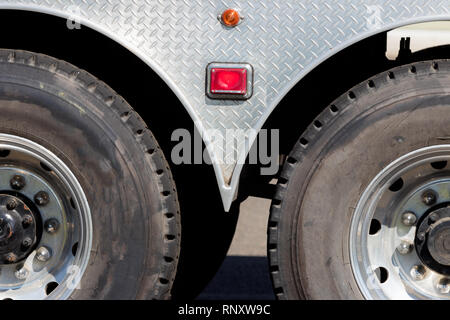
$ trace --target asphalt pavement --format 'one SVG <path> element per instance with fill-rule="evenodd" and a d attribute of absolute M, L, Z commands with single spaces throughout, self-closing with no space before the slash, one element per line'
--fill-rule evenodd
<path fill-rule="evenodd" d="M 270 200 L 263 199 L 250 197 L 241 203 L 239 219 L 234 237 L 226 258 L 224 262 L 216 275 L 200 295 L 197 299 L 204 300 L 270 300 L 274 299 L 270 280 L 268 263 L 266 252 L 266 242 L 267 238 L 266 231 L 270 204 Z"/>

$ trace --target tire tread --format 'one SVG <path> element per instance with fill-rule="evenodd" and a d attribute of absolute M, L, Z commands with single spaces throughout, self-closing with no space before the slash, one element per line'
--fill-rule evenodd
<path fill-rule="evenodd" d="M 369 95 L 387 86 L 394 86 L 400 83 L 406 79 L 417 78 L 438 73 L 443 70 L 450 70 L 450 60 L 431 60 L 429 61 L 417 62 L 406 65 L 400 66 L 374 76 L 350 89 L 325 108 L 312 122 L 297 141 L 284 164 L 278 180 L 274 197 L 271 204 L 269 220 L 268 237 L 268 253 L 270 273 L 272 283 L 277 299 L 283 300 L 295 298 L 286 292 L 285 285 L 289 279 L 284 279 L 283 275 L 280 271 L 280 252 L 278 248 L 278 244 L 281 239 L 279 225 L 283 215 L 283 204 L 287 191 L 290 182 L 290 178 L 298 166 L 302 166 L 302 162 L 308 155 L 308 146 L 312 144 L 324 134 L 324 128 L 332 125 L 339 115 L 347 110 L 347 108 L 357 107 L 359 101 L 362 96 Z M 298 297 L 302 299 L 308 298 L 301 283 L 297 285 Z M 320 129 L 317 128 L 317 123 L 320 123 Z"/>
<path fill-rule="evenodd" d="M 114 111 L 130 131 L 142 148 L 142 155 L 148 164 L 154 171 L 160 193 L 169 195 L 161 197 L 162 209 L 159 213 L 164 221 L 164 237 L 170 235 L 174 238 L 170 241 L 163 241 L 164 245 L 161 256 L 160 267 L 155 290 L 148 293 L 150 299 L 169 299 L 171 295 L 171 290 L 175 277 L 180 251 L 181 229 L 181 218 L 175 183 L 166 159 L 154 136 L 138 113 L 118 94 L 106 84 L 89 73 L 76 67 L 69 63 L 43 54 L 39 54 L 21 50 L 0 49 L 0 62 L 4 62 L 27 65 L 45 70 L 49 72 L 63 77 L 81 86 Z"/>

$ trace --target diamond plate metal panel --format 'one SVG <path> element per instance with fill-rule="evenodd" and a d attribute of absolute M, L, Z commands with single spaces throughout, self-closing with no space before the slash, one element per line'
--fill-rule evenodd
<path fill-rule="evenodd" d="M 147 62 L 171 87 L 186 107 L 201 132 L 207 133 L 208 129 L 216 129 L 223 138 L 226 134 L 226 129 L 259 129 L 286 92 L 310 70 L 329 56 L 359 39 L 377 32 L 405 24 L 430 20 L 450 19 L 450 0 L 401 0 L 389 2 L 382 0 L 365 1 L 361 0 L 350 1 L 326 0 L 309 1 L 281 0 L 275 1 L 201 0 L 0 0 L 0 7 L 39 11 L 79 19 L 83 25 L 87 25 L 102 32 L 121 43 Z M 255 68 L 254 96 L 248 101 L 214 101 L 205 97 L 205 66 L 211 61 L 250 62 Z M 235 163 L 244 161 L 246 154 L 243 142 L 234 147 L 233 141 L 227 141 L 227 145 L 222 145 L 206 133 L 203 138 L 210 149 L 212 159 L 221 157 L 223 164 L 215 164 L 216 174 L 226 208 L 230 206 L 237 184 L 242 165 Z M 217 19 L 217 15 L 228 7 L 237 8 L 245 17 L 244 23 L 233 29 L 224 28 Z M 253 143 L 254 136 L 247 136 L 247 143 Z"/>

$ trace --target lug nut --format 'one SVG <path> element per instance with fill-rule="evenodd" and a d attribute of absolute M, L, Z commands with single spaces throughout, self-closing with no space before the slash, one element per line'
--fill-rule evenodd
<path fill-rule="evenodd" d="M 31 238 L 28 237 L 26 238 L 22 241 L 22 246 L 24 249 L 28 249 L 32 244 L 33 242 Z"/>
<path fill-rule="evenodd" d="M 15 272 L 15 277 L 20 280 L 24 280 L 28 277 L 29 273 L 27 269 L 23 268 L 20 269 L 16 271 Z"/>
<path fill-rule="evenodd" d="M 426 274 L 426 270 L 424 266 L 420 265 L 417 265 L 413 266 L 410 272 L 411 277 L 415 280 L 418 281 L 422 280 L 424 279 Z"/>
<path fill-rule="evenodd" d="M 423 203 L 429 206 L 430 206 L 436 203 L 437 199 L 437 196 L 435 192 L 431 190 L 426 190 L 422 195 L 422 199 Z"/>
<path fill-rule="evenodd" d="M 51 258 L 51 254 L 50 250 L 43 246 L 38 249 L 37 248 L 36 256 L 37 260 L 42 261 L 40 262 L 45 262 L 49 260 Z"/>
<path fill-rule="evenodd" d="M 423 241 L 425 240 L 426 234 L 423 232 L 421 232 L 416 235 L 418 236 L 416 236 L 418 240 L 422 242 Z"/>
<path fill-rule="evenodd" d="M 17 206 L 17 202 L 13 199 L 12 199 L 8 201 L 6 205 L 7 209 L 11 211 L 12 210 L 14 210 Z"/>
<path fill-rule="evenodd" d="M 443 278 L 438 282 L 437 287 L 438 292 L 439 292 L 442 294 L 449 294 L 450 292 L 450 279 L 448 278 Z"/>
<path fill-rule="evenodd" d="M 45 191 L 40 191 L 34 196 L 34 200 L 36 204 L 40 206 L 44 206 L 48 204 L 50 199 L 48 193 L 44 192 Z"/>
<path fill-rule="evenodd" d="M 32 224 L 33 220 L 33 217 L 29 214 L 25 214 L 22 219 L 22 226 L 26 228 L 27 227 Z"/>
<path fill-rule="evenodd" d="M 416 215 L 412 212 L 405 212 L 402 216 L 402 223 L 407 226 L 412 226 L 416 223 L 417 219 Z"/>
<path fill-rule="evenodd" d="M 406 241 L 402 241 L 397 248 L 397 250 L 401 255 L 405 255 L 411 252 L 413 245 L 410 243 Z"/>
<path fill-rule="evenodd" d="M 5 256 L 5 260 L 9 263 L 13 263 L 17 261 L 17 256 L 13 253 L 9 253 Z"/>
<path fill-rule="evenodd" d="M 54 218 L 50 218 L 52 219 L 48 219 L 44 224 L 44 227 L 46 232 L 52 234 L 56 232 L 58 230 L 59 226 L 59 221 Z"/>
<path fill-rule="evenodd" d="M 18 175 L 14 175 L 11 179 L 10 182 L 10 186 L 11 184 L 12 189 L 16 190 L 20 190 L 24 188 L 26 184 L 25 179 L 23 176 Z"/>

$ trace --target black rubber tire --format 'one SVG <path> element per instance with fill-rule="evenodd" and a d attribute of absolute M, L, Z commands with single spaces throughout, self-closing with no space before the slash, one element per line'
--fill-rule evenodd
<path fill-rule="evenodd" d="M 180 216 L 175 185 L 167 162 L 154 137 L 138 114 L 111 88 L 88 73 L 65 62 L 43 55 L 24 51 L 0 50 L 0 132 L 14 134 L 35 141 L 55 153 L 74 173 L 84 190 L 91 208 L 93 227 L 93 242 L 89 262 L 78 289 L 73 292 L 71 299 L 166 299 L 171 297 L 171 287 L 175 276 L 180 247 Z"/>
<path fill-rule="evenodd" d="M 354 277 L 349 257 L 349 232 L 353 211 L 362 193 L 373 178 L 387 165 L 404 154 L 429 145 L 448 143 L 450 132 L 450 62 L 446 60 L 421 62 L 392 69 L 358 85 L 340 97 L 331 105 L 325 109 L 307 129 L 298 141 L 287 159 L 278 182 L 276 194 L 272 203 L 268 232 L 268 252 L 274 290 L 279 299 L 363 299 Z"/>

